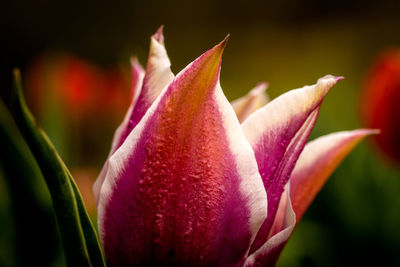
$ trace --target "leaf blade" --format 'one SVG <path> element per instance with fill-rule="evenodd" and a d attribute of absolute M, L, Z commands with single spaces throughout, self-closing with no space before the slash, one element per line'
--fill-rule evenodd
<path fill-rule="evenodd" d="M 29 110 L 25 102 L 22 91 L 21 79 L 19 69 L 14 70 L 14 97 L 12 105 L 12 111 L 16 124 L 35 158 L 44 177 L 51 196 L 64 247 L 67 265 L 72 266 L 105 266 L 104 259 L 98 237 L 88 216 L 78 189 L 70 173 L 47 136 L 43 130 L 38 126 L 33 116 Z"/>

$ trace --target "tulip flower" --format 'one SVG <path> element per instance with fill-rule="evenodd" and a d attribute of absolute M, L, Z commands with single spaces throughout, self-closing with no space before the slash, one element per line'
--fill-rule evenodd
<path fill-rule="evenodd" d="M 377 146 L 389 159 L 397 164 L 400 164 L 400 143 L 399 139 L 400 133 L 400 108 L 398 104 L 400 97 L 400 51 L 392 49 L 384 52 L 378 57 L 365 78 L 361 101 L 361 114 L 365 125 L 372 127 L 381 129 L 382 134 L 374 136 L 374 140 Z"/>
<path fill-rule="evenodd" d="M 109 156 L 94 186 L 98 212 L 98 226 L 107 262 L 111 266 L 159 265 L 164 266 L 269 266 L 274 264 L 297 223 L 320 188 L 346 154 L 365 136 L 374 132 L 363 129 L 332 134 L 315 140 L 306 145 L 307 140 L 314 125 L 322 102 L 328 92 L 342 77 L 324 76 L 316 84 L 291 91 L 268 103 L 264 92 L 266 85 L 262 84 L 245 96 L 231 105 L 223 94 L 219 81 L 222 54 L 226 44 L 227 38 L 195 60 L 175 76 L 171 73 L 170 64 L 164 45 L 163 33 L 161 28 L 151 38 L 150 54 L 144 71 L 136 60 L 132 66 L 136 75 L 132 103 L 125 118 L 115 134 Z"/>

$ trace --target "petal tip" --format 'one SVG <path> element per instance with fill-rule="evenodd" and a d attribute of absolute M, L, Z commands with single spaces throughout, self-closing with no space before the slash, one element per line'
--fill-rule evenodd
<path fill-rule="evenodd" d="M 344 79 L 344 77 L 342 76 L 326 75 L 325 76 L 319 79 L 318 78 L 318 82 L 323 81 L 331 80 L 333 79 L 336 84 L 339 81 Z"/>
<path fill-rule="evenodd" d="M 340 80 L 344 79 L 344 77 L 343 76 L 339 76 L 327 75 L 323 77 L 318 79 L 317 82 L 316 86 L 314 86 L 314 89 L 316 89 L 320 97 L 319 102 L 320 103 L 322 102 L 326 95 Z"/>
<path fill-rule="evenodd" d="M 364 136 L 373 135 L 381 134 L 381 130 L 379 129 L 359 129 L 361 135 L 366 135 Z"/>
<path fill-rule="evenodd" d="M 269 87 L 269 82 L 263 81 L 264 82 L 260 82 L 255 86 L 259 87 L 262 87 L 266 89 Z"/>
<path fill-rule="evenodd" d="M 230 35 L 228 34 L 223 40 L 212 48 L 210 49 L 197 59 L 196 61 L 199 60 L 205 62 L 205 61 L 218 63 L 219 62 L 218 66 L 220 66 L 223 53 Z"/>
<path fill-rule="evenodd" d="M 375 134 L 373 135 L 377 134 L 381 134 L 382 133 L 381 129 L 370 129 L 370 134 Z"/>
<path fill-rule="evenodd" d="M 218 44 L 213 48 L 218 48 L 222 51 L 224 51 L 224 50 L 229 39 L 230 38 L 230 34 L 227 34 L 225 38 Z"/>
<path fill-rule="evenodd" d="M 228 33 L 225 37 L 223 41 L 222 42 L 226 43 L 229 39 L 230 38 L 230 34 Z"/>
<path fill-rule="evenodd" d="M 138 58 L 135 56 L 131 56 L 130 59 L 131 66 L 136 66 L 140 64 Z"/>
<path fill-rule="evenodd" d="M 132 56 L 130 59 L 130 62 L 132 70 L 135 76 L 136 75 L 140 75 L 142 72 L 144 75 L 144 71 L 143 68 L 138 59 L 136 56 Z"/>
<path fill-rule="evenodd" d="M 265 92 L 269 85 L 268 82 L 261 82 L 259 83 L 255 86 L 253 90 L 251 90 L 250 94 L 255 96 L 256 95 L 263 94 Z"/>
<path fill-rule="evenodd" d="M 161 25 L 157 30 L 152 36 L 152 38 L 156 40 L 158 42 L 162 44 L 164 44 L 164 37 L 163 33 L 164 25 Z"/>
<path fill-rule="evenodd" d="M 335 78 L 336 82 L 337 82 L 344 79 L 346 77 L 342 76 L 335 76 Z"/>

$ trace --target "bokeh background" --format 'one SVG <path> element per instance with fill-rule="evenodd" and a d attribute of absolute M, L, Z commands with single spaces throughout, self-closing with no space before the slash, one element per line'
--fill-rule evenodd
<path fill-rule="evenodd" d="M 21 69 L 29 105 L 77 180 L 93 218 L 95 213 L 91 192 L 91 186 L 107 155 L 114 129 L 120 122 L 128 105 L 130 76 L 129 59 L 134 54 L 144 66 L 146 60 L 150 36 L 160 25 L 164 25 L 165 42 L 172 64 L 173 73 L 177 73 L 203 52 L 223 39 L 227 33 L 232 34 L 223 57 L 221 84 L 228 99 L 232 100 L 244 94 L 260 81 L 269 81 L 268 94 L 273 98 L 288 90 L 311 84 L 326 74 L 341 75 L 345 77 L 329 94 L 321 108 L 321 114 L 310 139 L 335 131 L 352 129 L 364 126 L 360 113 L 361 98 L 366 78 L 375 58 L 385 49 L 400 47 L 400 2 L 387 0 L 373 1 L 302 1 L 294 0 L 272 1 L 161 1 L 51 1 L 47 0 L 29 1 L 0 1 L 0 74 L 1 96 L 5 105 L 0 105 L 0 155 L 0 266 L 64 266 L 63 256 L 48 194 L 40 173 L 6 109 L 11 97 L 12 69 L 17 66 Z M 370 139 L 358 146 L 333 174 L 296 229 L 281 257 L 278 266 L 400 266 L 400 165 L 382 154 Z"/>

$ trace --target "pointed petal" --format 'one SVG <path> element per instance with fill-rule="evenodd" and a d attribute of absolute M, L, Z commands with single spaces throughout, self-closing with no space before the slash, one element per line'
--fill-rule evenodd
<path fill-rule="evenodd" d="M 327 135 L 314 140 L 307 144 L 300 156 L 291 176 L 290 180 L 291 188 L 291 200 L 296 216 L 298 222 L 307 208 L 328 178 L 345 157 L 365 136 L 377 133 L 376 130 L 361 129 L 357 130 L 339 132 Z"/>
<path fill-rule="evenodd" d="M 290 190 L 288 184 L 286 185 L 279 206 L 278 212 L 271 232 L 267 241 L 251 255 L 247 259 L 244 266 L 275 266 L 276 263 L 284 247 L 292 233 L 294 229 L 296 222 L 296 216 L 294 212 L 290 201 L 289 200 L 289 192 Z"/>
<path fill-rule="evenodd" d="M 131 96 L 131 105 L 134 106 L 141 91 L 142 86 L 145 73 L 145 71 L 140 63 L 136 57 L 131 57 L 131 61 L 130 59 L 132 70 L 132 75 Z"/>
<path fill-rule="evenodd" d="M 110 152 L 108 158 L 118 149 L 132 130 L 137 124 L 150 106 L 164 88 L 173 80 L 174 76 L 170 69 L 171 64 L 164 46 L 163 26 L 162 25 L 151 38 L 150 50 L 145 73 L 138 61 L 134 57 L 131 62 L 133 74 L 132 95 L 132 101 L 123 121 L 116 131 L 114 135 Z M 106 174 L 107 173 L 108 163 L 106 163 L 103 168 L 93 187 L 96 203 L 98 203 L 98 196 Z"/>
<path fill-rule="evenodd" d="M 112 265 L 194 265 L 207 266 L 243 264 L 251 242 L 266 217 L 267 201 L 253 152 L 245 137 L 230 105 L 223 94 L 219 84 L 220 61 L 226 40 L 204 54 L 184 69 L 154 103 L 123 144 L 110 159 L 106 178 L 101 190 L 98 212 L 99 228 L 108 262 Z"/>
<path fill-rule="evenodd" d="M 268 218 L 262 226 L 250 251 L 251 254 L 266 241 L 272 225 L 284 187 L 288 180 L 297 160 L 299 155 L 303 148 L 315 123 L 322 101 L 329 90 L 340 79 L 332 76 L 327 76 L 318 80 L 317 84 L 299 89 L 291 91 L 279 97 L 251 115 L 242 125 L 244 131 L 246 136 L 253 148 L 257 160 L 258 166 L 268 197 Z"/>
<path fill-rule="evenodd" d="M 235 100 L 231 104 L 234 109 L 240 123 L 241 123 L 249 116 L 258 109 L 262 107 L 268 103 L 269 99 L 265 92 L 268 86 L 268 83 L 264 82 L 260 83 L 247 94 L 247 95 Z"/>
<path fill-rule="evenodd" d="M 151 41 L 149 55 L 142 87 L 138 96 L 130 113 L 129 122 L 127 126 L 121 134 L 119 140 L 114 140 L 116 143 L 114 151 L 121 145 L 132 130 L 138 123 L 144 115 L 147 110 L 162 91 L 174 78 L 174 76 L 170 68 L 171 64 L 164 46 L 163 26 L 162 25 L 151 38 Z"/>
<path fill-rule="evenodd" d="M 131 114 L 141 90 L 142 85 L 145 72 L 144 70 L 136 58 L 135 57 L 131 59 L 132 73 L 132 81 L 131 94 L 132 96 L 131 103 L 125 116 L 122 122 L 114 134 L 111 149 L 108 158 L 115 152 L 124 132 L 128 127 Z M 106 163 L 101 171 L 99 176 L 96 180 L 93 186 L 93 190 L 96 203 L 98 203 L 98 196 L 106 174 L 107 173 L 108 163 Z"/>
<path fill-rule="evenodd" d="M 285 187 L 285 191 L 282 195 L 274 222 L 268 237 L 268 241 L 255 252 L 246 262 L 245 266 L 275 266 L 279 256 L 294 228 L 315 196 L 329 176 L 343 159 L 365 136 L 377 133 L 376 130 L 359 129 L 359 130 L 340 132 L 321 137 L 307 144 L 300 156 L 291 176 L 290 181 Z"/>
<path fill-rule="evenodd" d="M 145 76 L 145 72 L 140 64 L 136 58 L 131 58 L 132 72 L 132 98 L 131 103 L 121 125 L 117 129 L 114 135 L 110 152 L 110 156 L 118 148 L 118 144 L 120 143 L 125 130 L 129 127 L 129 121 L 136 103 L 141 92 L 143 84 L 143 80 Z"/>

